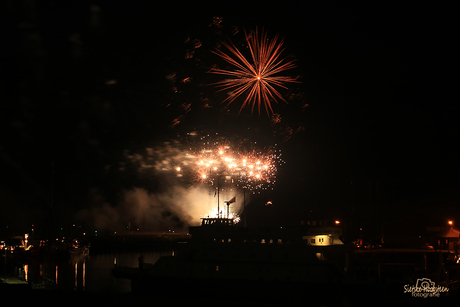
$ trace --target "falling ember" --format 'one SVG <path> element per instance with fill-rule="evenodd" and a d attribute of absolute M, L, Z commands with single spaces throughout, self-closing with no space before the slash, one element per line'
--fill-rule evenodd
<path fill-rule="evenodd" d="M 286 83 L 291 83 L 298 82 L 295 78 L 284 76 L 279 76 L 278 74 L 296 67 L 293 60 L 286 61 L 286 58 L 279 59 L 284 49 L 282 48 L 283 40 L 279 40 L 278 34 L 272 40 L 268 39 L 267 34 L 262 31 L 260 38 L 257 29 L 249 33 L 245 33 L 245 38 L 251 54 L 252 59 L 252 63 L 236 48 L 234 44 L 223 42 L 223 45 L 231 52 L 228 54 L 220 50 L 212 51 L 234 67 L 234 70 L 229 70 L 214 68 L 209 71 L 210 73 L 228 76 L 227 79 L 214 83 L 222 91 L 228 90 L 232 92 L 224 101 L 229 105 L 238 97 L 243 94 L 248 93 L 240 109 L 240 113 L 244 107 L 252 104 L 251 114 L 257 104 L 259 115 L 262 102 L 268 115 L 273 112 L 271 101 L 277 102 L 277 99 L 285 100 L 275 87 L 279 87 L 287 89 Z"/>

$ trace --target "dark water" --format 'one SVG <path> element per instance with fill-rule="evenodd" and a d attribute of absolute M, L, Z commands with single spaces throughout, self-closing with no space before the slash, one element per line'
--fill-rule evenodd
<path fill-rule="evenodd" d="M 99 254 L 86 256 L 74 257 L 69 260 L 61 261 L 46 260 L 44 261 L 32 260 L 28 263 L 17 269 L 16 274 L 19 277 L 27 281 L 36 289 L 63 290 L 70 290 L 81 292 L 109 294 L 119 294 L 131 292 L 131 281 L 124 279 L 116 279 L 111 275 L 111 271 L 115 264 L 122 266 L 127 266 L 138 267 L 138 259 L 141 253 L 116 253 L 114 254 Z M 171 255 L 171 251 L 143 252 L 144 262 L 149 263 L 155 263 L 162 255 Z"/>
<path fill-rule="evenodd" d="M 121 252 L 109 254 L 91 254 L 86 257 L 74 258 L 67 261 L 32 261 L 16 269 L 15 275 L 28 281 L 33 289 L 26 291 L 13 287 L 11 291 L 0 288 L 0 295 L 8 294 L 13 297 L 22 297 L 36 301 L 45 302 L 50 306 L 63 306 L 78 306 L 89 304 L 104 306 L 146 306 L 150 305 L 161 306 L 173 306 L 199 304 L 226 306 L 234 306 L 236 302 L 226 299 L 208 299 L 205 294 L 202 298 L 183 297 L 180 290 L 170 296 L 158 295 L 153 289 L 147 293 L 132 293 L 130 280 L 120 278 L 116 279 L 112 276 L 111 271 L 115 263 L 119 266 L 137 267 L 139 255 L 143 255 L 144 263 L 155 263 L 160 257 L 173 254 L 171 250 L 164 251 L 138 252 Z M 238 302 L 238 306 L 271 306 L 271 304 L 259 304 Z M 202 292 L 206 294 L 206 288 Z"/>
<path fill-rule="evenodd" d="M 23 278 L 36 289 L 47 289 L 39 292 L 41 299 L 59 302 L 68 301 L 70 293 L 73 305 L 91 301 L 106 305 L 119 306 L 126 306 L 134 304 L 141 305 L 154 302 L 158 306 L 209 302 L 214 304 L 218 302 L 220 306 L 234 306 L 235 301 L 226 299 L 217 300 L 206 298 L 207 289 L 202 289 L 204 298 L 200 299 L 183 297 L 180 290 L 168 298 L 156 295 L 154 289 L 141 295 L 133 294 L 131 290 L 131 281 L 126 279 L 116 279 L 112 276 L 111 271 L 115 264 L 122 266 L 137 267 L 139 255 L 143 255 L 145 263 L 155 263 L 161 256 L 170 255 L 174 252 L 169 250 L 141 252 L 122 252 L 107 254 L 93 254 L 83 257 L 74 257 L 65 261 L 55 261 L 49 260 L 45 261 L 31 260 L 28 264 L 16 269 L 16 275 Z M 389 302 L 383 302 L 381 296 L 374 296 L 365 299 L 366 295 L 358 287 L 354 296 L 360 297 L 359 304 L 346 302 L 340 306 L 389 306 Z M 397 306 L 433 306 L 446 301 L 450 303 L 453 298 L 458 303 L 458 297 L 433 300 L 428 299 L 395 301 L 390 305 Z M 311 301 L 309 289 L 299 289 L 300 296 L 305 298 L 297 302 L 307 306 L 326 306 L 321 302 Z M 280 296 L 284 293 L 270 293 L 253 285 L 250 289 L 238 289 L 245 292 L 249 290 L 258 292 L 262 298 L 268 296 Z M 248 306 L 255 306 L 280 305 L 263 299 L 263 304 L 258 304 L 252 300 Z M 246 301 L 238 302 L 239 306 L 245 306 Z M 332 296 L 337 289 L 330 288 Z M 28 292 L 36 298 L 36 292 Z M 222 289 L 222 293 L 227 293 L 228 289 Z M 22 291 L 16 294 L 24 295 Z"/>

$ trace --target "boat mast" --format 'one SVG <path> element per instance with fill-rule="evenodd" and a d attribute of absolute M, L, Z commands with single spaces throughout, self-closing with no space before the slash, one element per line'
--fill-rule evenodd
<path fill-rule="evenodd" d="M 246 229 L 247 213 L 246 207 L 246 203 L 245 194 L 246 190 L 243 186 L 243 202 L 244 222 L 244 226 Z"/>
<path fill-rule="evenodd" d="M 220 185 L 220 177 L 218 174 L 217 179 L 218 182 L 217 187 L 218 188 L 217 195 L 217 202 L 218 214 L 218 218 L 220 218 L 220 206 L 219 201 Z"/>

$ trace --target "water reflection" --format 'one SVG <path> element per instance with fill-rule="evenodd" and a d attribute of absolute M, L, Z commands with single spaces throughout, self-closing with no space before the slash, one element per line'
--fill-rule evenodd
<path fill-rule="evenodd" d="M 28 281 L 28 264 L 25 264 L 23 269 L 24 271 L 24 280 L 27 281 Z"/>
<path fill-rule="evenodd" d="M 75 263 L 75 269 L 74 273 L 75 277 L 75 281 L 74 285 L 76 289 L 78 286 L 78 263 Z"/>
<path fill-rule="evenodd" d="M 82 274 L 83 280 L 83 286 L 85 289 L 86 283 L 86 262 L 84 262 L 83 265 L 83 270 Z"/>
<path fill-rule="evenodd" d="M 39 289 L 69 290 L 78 291 L 84 291 L 94 293 L 127 293 L 131 291 L 131 281 L 126 279 L 116 279 L 111 275 L 111 271 L 114 265 L 136 267 L 138 266 L 138 258 L 142 255 L 139 253 L 119 253 L 115 254 L 104 254 L 75 258 L 65 261 L 31 259 L 28 264 L 23 264 L 19 277 L 30 283 L 32 288 Z M 171 251 L 163 252 L 151 252 L 142 254 L 146 263 L 155 263 L 162 255 L 170 255 Z"/>

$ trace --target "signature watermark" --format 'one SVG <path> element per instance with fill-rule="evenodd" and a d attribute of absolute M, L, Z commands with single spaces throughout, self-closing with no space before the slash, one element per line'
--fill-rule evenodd
<path fill-rule="evenodd" d="M 420 278 L 422 279 L 417 279 L 416 285 L 414 286 L 408 285 L 404 285 L 404 293 L 411 293 L 413 298 L 414 297 L 420 297 L 424 298 L 431 297 L 440 297 L 440 294 L 444 292 L 448 292 L 450 290 L 446 287 L 438 285 L 436 287 L 435 283 L 428 278 Z"/>

